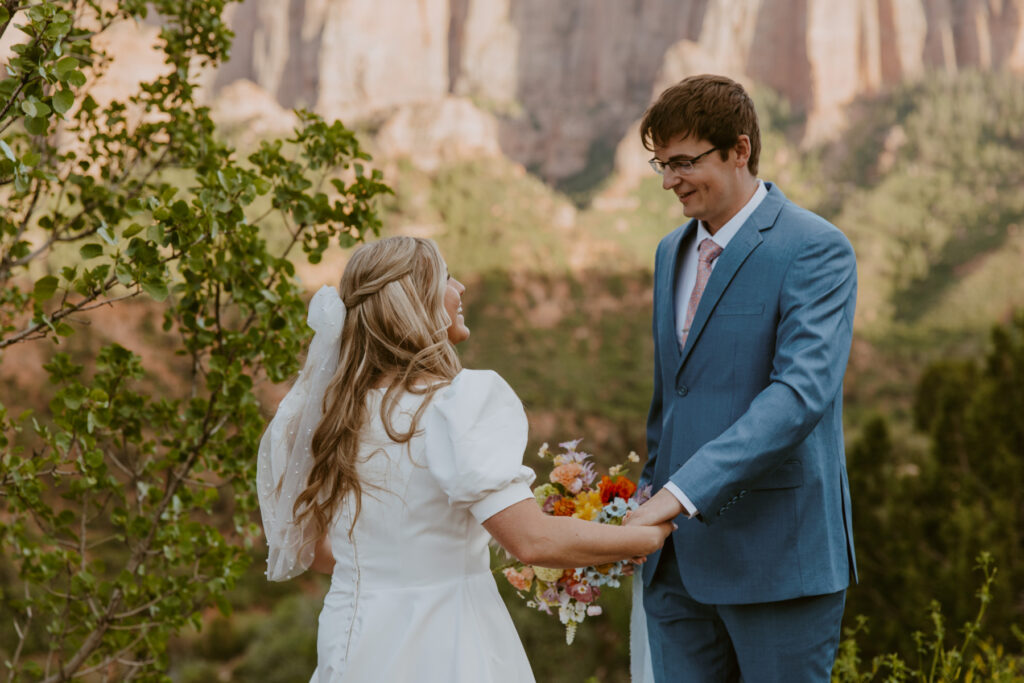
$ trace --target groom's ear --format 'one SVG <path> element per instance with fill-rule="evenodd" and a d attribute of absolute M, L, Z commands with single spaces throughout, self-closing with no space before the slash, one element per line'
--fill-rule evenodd
<path fill-rule="evenodd" d="M 736 153 L 735 162 L 737 168 L 743 167 L 747 167 L 751 153 L 751 144 L 749 136 L 745 134 L 740 134 L 731 151 Z"/>

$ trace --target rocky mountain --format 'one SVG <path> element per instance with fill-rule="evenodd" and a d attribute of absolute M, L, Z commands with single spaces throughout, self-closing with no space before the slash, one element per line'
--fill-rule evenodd
<path fill-rule="evenodd" d="M 382 153 L 412 156 L 427 167 L 447 157 L 507 155 L 550 181 L 563 181 L 611 160 L 615 149 L 657 91 L 688 74 L 712 71 L 775 89 L 807 116 L 806 137 L 819 140 L 842 129 L 845 106 L 857 97 L 933 70 L 1005 69 L 1024 73 L 1024 0 L 557 0 L 247 0 L 232 8 L 230 22 L 237 35 L 232 58 L 214 77 L 215 93 L 242 79 L 255 82 L 285 109 L 304 105 L 351 123 L 366 122 L 379 129 Z"/>

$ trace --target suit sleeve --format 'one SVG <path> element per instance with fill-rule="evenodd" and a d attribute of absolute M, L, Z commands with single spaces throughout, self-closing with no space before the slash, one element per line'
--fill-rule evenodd
<path fill-rule="evenodd" d="M 779 297 L 780 313 L 770 383 L 754 399 L 745 413 L 717 438 L 703 445 L 670 479 L 692 499 L 706 524 L 712 524 L 721 506 L 781 464 L 792 450 L 807 437 L 839 395 L 850 349 L 856 293 L 856 267 L 854 253 L 847 239 L 838 230 L 832 229 L 806 240 L 796 253 L 785 274 Z"/>

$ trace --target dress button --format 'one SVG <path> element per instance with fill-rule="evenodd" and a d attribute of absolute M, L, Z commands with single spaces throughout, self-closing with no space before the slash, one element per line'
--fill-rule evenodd
<path fill-rule="evenodd" d="M 686 396 L 688 393 L 688 388 L 684 385 L 680 385 L 677 389 L 677 394 L 680 396 Z"/>

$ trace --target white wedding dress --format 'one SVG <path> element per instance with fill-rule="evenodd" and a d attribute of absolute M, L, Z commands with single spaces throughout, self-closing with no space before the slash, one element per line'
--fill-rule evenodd
<path fill-rule="evenodd" d="M 368 400 L 370 417 L 361 445 L 362 508 L 350 539 L 349 532 L 355 505 L 348 499 L 328 535 L 336 562 L 319 621 L 317 668 L 310 683 L 431 683 L 517 683 L 534 681 L 525 652 L 489 569 L 488 534 L 480 523 L 513 503 L 532 497 L 533 472 L 521 464 L 527 437 L 527 421 L 520 401 L 505 381 L 491 371 L 462 370 L 449 386 L 439 390 L 423 414 L 418 432 L 405 446 L 389 440 L 379 417 L 383 390 L 372 390 Z M 409 394 L 402 397 L 392 423 L 404 432 L 423 397 Z"/>

